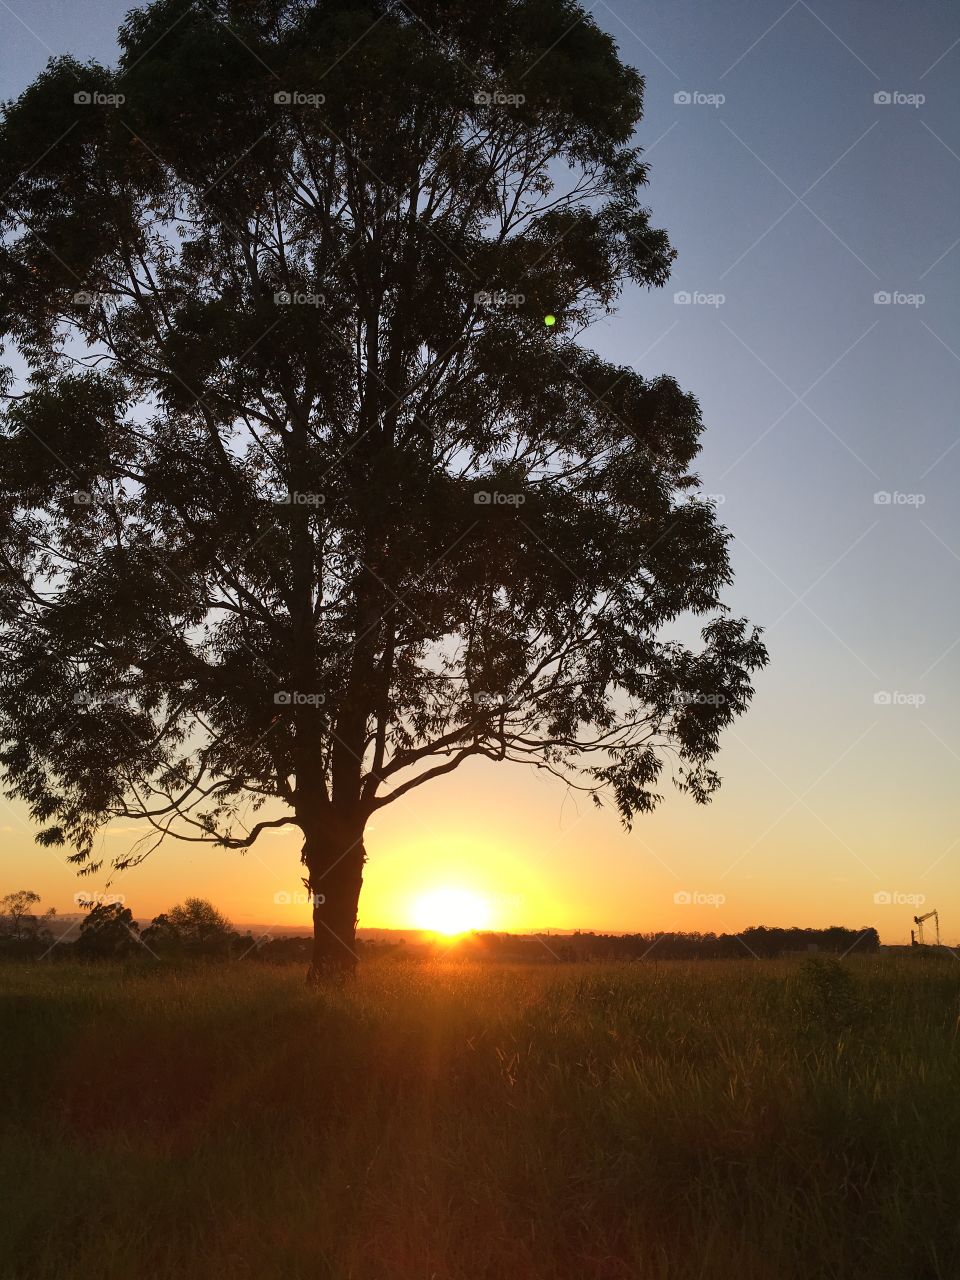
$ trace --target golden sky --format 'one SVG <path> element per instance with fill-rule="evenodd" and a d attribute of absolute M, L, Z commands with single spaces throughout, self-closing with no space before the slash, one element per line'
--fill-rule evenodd
<path fill-rule="evenodd" d="M 590 334 L 601 354 L 651 375 L 667 372 L 701 399 L 706 430 L 698 471 L 734 535 L 731 608 L 765 626 L 771 660 L 750 713 L 724 736 L 718 767 L 725 783 L 712 805 L 700 809 L 665 783 L 665 805 L 626 835 L 614 815 L 527 771 L 480 762 L 409 795 L 374 819 L 360 925 L 408 927 L 423 895 L 448 887 L 488 899 L 492 928 L 735 930 L 752 924 L 876 926 L 885 942 L 908 941 L 913 914 L 937 907 L 947 943 L 960 938 L 960 867 L 955 795 L 960 756 L 957 662 L 960 654 L 960 485 L 957 202 L 956 95 L 948 91 L 958 55 L 946 7 L 920 24 L 907 6 L 885 5 L 860 52 L 798 5 L 762 37 L 750 6 L 698 6 L 694 18 L 682 6 L 644 6 L 643 41 L 602 5 L 598 17 L 647 79 L 641 142 L 651 160 L 650 204 L 680 253 L 670 284 L 661 291 L 626 290 L 616 314 Z M 300 889 L 297 837 L 280 829 L 246 855 L 172 844 L 114 883 L 141 921 L 191 894 L 209 897 L 239 925 L 307 922 L 306 906 L 277 907 L 273 895 Z M 55 49 L 112 62 L 116 28 L 130 0 L 98 0 L 97 5 L 37 6 L 30 24 L 7 22 L 0 86 L 5 98 L 21 94 Z M 71 910 L 73 893 L 106 888 L 106 878 L 80 881 L 58 852 L 38 848 L 21 806 L 0 806 L 0 892 L 31 887 L 60 910 Z M 922 83 L 928 99 L 921 110 L 874 102 L 877 87 L 913 89 Z M 715 87 L 722 77 L 727 101 L 715 108 L 678 102 L 677 90 Z M 132 832 L 112 830 L 104 838 L 105 856 L 123 849 Z M 921 307 L 889 303 L 894 290 L 925 298 Z M 693 306 L 696 291 L 724 302 Z"/>
<path fill-rule="evenodd" d="M 414 927 L 425 896 L 446 889 L 475 895 L 484 905 L 482 924 L 501 930 L 555 929 L 733 931 L 753 924 L 858 927 L 873 923 L 887 942 L 907 941 L 913 914 L 939 906 L 945 942 L 959 933 L 948 909 L 957 887 L 947 811 L 926 809 L 921 824 L 892 797 L 889 809 L 864 804 L 854 780 L 876 767 L 883 726 L 862 735 L 830 771 L 828 758 L 810 763 L 824 777 L 799 801 L 810 780 L 789 784 L 774 775 L 783 746 L 759 756 L 765 733 L 762 695 L 754 714 L 726 736 L 723 788 L 711 806 L 699 807 L 667 785 L 663 808 L 624 833 L 614 812 L 568 793 L 558 782 L 525 769 L 479 762 L 425 787 L 374 816 L 367 841 L 369 859 L 360 909 L 360 927 Z M 247 854 L 169 842 L 139 867 L 115 877 L 79 878 L 60 853 L 34 846 L 18 806 L 6 806 L 0 863 L 0 888 L 32 888 L 60 911 L 73 911 L 75 892 L 119 891 L 142 922 L 191 894 L 209 898 L 238 925 L 309 925 L 309 909 L 302 901 L 277 904 L 275 894 L 301 892 L 298 839 L 294 829 L 269 830 Z M 129 846 L 135 824 L 110 827 L 102 842 L 107 857 Z M 927 779 L 931 798 L 940 785 Z"/>

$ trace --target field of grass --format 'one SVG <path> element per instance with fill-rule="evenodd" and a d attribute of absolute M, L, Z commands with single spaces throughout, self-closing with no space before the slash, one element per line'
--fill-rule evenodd
<path fill-rule="evenodd" d="M 301 969 L 238 964 L 194 969 L 6 965 L 0 968 L 0 1051 L 5 1112 L 0 1133 L 0 1274 L 4 1280 L 222 1277 L 226 1280 L 655 1280 L 948 1280 L 960 1275 L 960 1077 L 957 1026 L 960 963 L 907 956 L 833 962 L 736 962 L 517 967 L 369 962 L 348 991 L 316 993 L 305 988 Z"/>

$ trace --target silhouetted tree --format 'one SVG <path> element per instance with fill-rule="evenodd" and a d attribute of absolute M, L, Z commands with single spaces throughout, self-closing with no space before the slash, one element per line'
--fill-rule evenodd
<path fill-rule="evenodd" d="M 149 927 L 141 935 L 144 944 L 157 954 L 178 954 L 225 957 L 241 938 L 226 918 L 208 900 L 192 897 L 154 919 Z"/>
<path fill-rule="evenodd" d="M 183 941 L 179 931 L 171 922 L 167 914 L 163 913 L 153 919 L 148 927 L 143 930 L 140 936 L 143 943 L 150 953 L 156 956 L 167 957 L 181 954 L 183 947 Z"/>
<path fill-rule="evenodd" d="M 140 950 L 139 929 L 130 909 L 118 902 L 96 903 L 81 923 L 79 935 L 75 944 L 76 954 L 85 959 L 120 959 Z"/>
<path fill-rule="evenodd" d="M 53 937 L 47 923 L 55 917 L 56 911 L 51 907 L 41 916 L 36 915 L 32 909 L 42 901 L 40 895 L 32 891 L 21 890 L 5 895 L 0 901 L 0 951 L 5 954 L 31 956 L 52 944 Z"/>
<path fill-rule="evenodd" d="M 702 434 L 698 403 L 672 380 L 609 364 L 577 339 L 629 283 L 662 286 L 675 254 L 641 202 L 648 171 L 632 138 L 643 107 L 643 79 L 618 59 L 613 42 L 573 0 L 487 0 L 486 4 L 406 6 L 372 0 L 160 0 L 125 20 L 117 69 L 57 58 L 6 113 L 0 135 L 0 335 L 17 346 L 31 373 L 3 417 L 0 462 L 2 545 L 0 732 L 7 783 L 43 825 L 41 843 L 70 845 L 89 868 L 96 831 L 114 817 L 142 821 L 149 834 L 117 861 L 129 867 L 168 836 L 247 849 L 267 826 L 297 825 L 315 912 L 314 972 L 351 965 L 367 823 L 374 811 L 473 758 L 529 763 L 615 805 L 625 823 L 659 803 L 658 780 L 669 755 L 676 785 L 705 802 L 720 781 L 711 764 L 722 728 L 746 709 L 765 651 L 754 629 L 725 612 L 729 538 L 690 472 Z M 701 618 L 702 642 L 688 648 L 664 630 L 681 615 Z M 247 827 L 244 816 L 270 801 L 270 815 Z"/>

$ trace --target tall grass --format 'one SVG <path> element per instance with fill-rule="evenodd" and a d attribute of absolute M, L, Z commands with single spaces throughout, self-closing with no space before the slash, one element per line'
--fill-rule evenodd
<path fill-rule="evenodd" d="M 370 962 L 350 990 L 317 994 L 305 988 L 301 971 L 244 964 L 192 969 L 7 965 L 0 970 L 0 1062 L 7 1101 L 0 1148 L 4 1203 L 0 1233 L 0 1275 L 16 1280 L 206 1277 L 372 1280 L 724 1280 L 951 1279 L 960 1275 L 960 1080 L 957 1035 L 960 964 L 903 957 L 832 962 L 721 962 L 518 968 Z"/>

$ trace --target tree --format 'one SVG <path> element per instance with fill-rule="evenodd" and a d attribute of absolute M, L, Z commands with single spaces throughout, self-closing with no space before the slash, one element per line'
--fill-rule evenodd
<path fill-rule="evenodd" d="M 191 897 L 153 920 L 150 927 L 141 934 L 144 945 L 155 952 L 216 956 L 226 956 L 240 937 L 226 918 L 207 900 Z"/>
<path fill-rule="evenodd" d="M 728 536 L 690 471 L 702 432 L 698 402 L 670 379 L 607 363 L 580 339 L 627 285 L 662 286 L 675 253 L 641 201 L 648 170 L 632 137 L 642 112 L 643 80 L 574 0 L 511 0 L 409 7 L 370 0 L 160 0 L 125 20 L 116 69 L 59 57 L 5 113 L 0 135 L 0 334 L 28 363 L 22 385 L 9 374 L 0 448 L 2 546 L 0 758 L 10 792 L 26 800 L 46 845 L 72 845 L 72 859 L 92 871 L 95 833 L 114 817 L 142 822 L 147 833 L 115 865 L 130 867 L 169 836 L 246 850 L 268 826 L 299 827 L 315 925 L 314 974 L 350 967 L 370 815 L 474 758 L 527 763 L 616 806 L 625 825 L 656 805 L 666 762 L 677 785 L 703 803 L 720 783 L 712 764 L 722 729 L 747 707 L 765 650 L 755 629 L 727 612 Z M 702 638 L 682 644 L 667 628 L 693 618 Z"/>
<path fill-rule="evenodd" d="M 178 954 L 182 951 L 183 943 L 179 930 L 171 924 L 169 917 L 166 913 L 162 913 L 151 921 L 150 925 L 141 933 L 141 940 L 149 952 L 156 956 L 167 957 Z"/>
<path fill-rule="evenodd" d="M 132 915 L 131 909 L 118 902 L 96 902 L 80 925 L 80 932 L 75 945 L 76 953 L 86 959 L 118 959 L 126 957 L 141 950 L 138 925 Z"/>
<path fill-rule="evenodd" d="M 32 909 L 41 902 L 41 896 L 34 891 L 21 890 L 5 895 L 0 901 L 0 943 L 5 951 L 20 955 L 35 954 L 40 948 L 51 945 L 53 938 L 47 923 L 56 916 L 55 908 L 50 908 L 39 918 Z"/>

